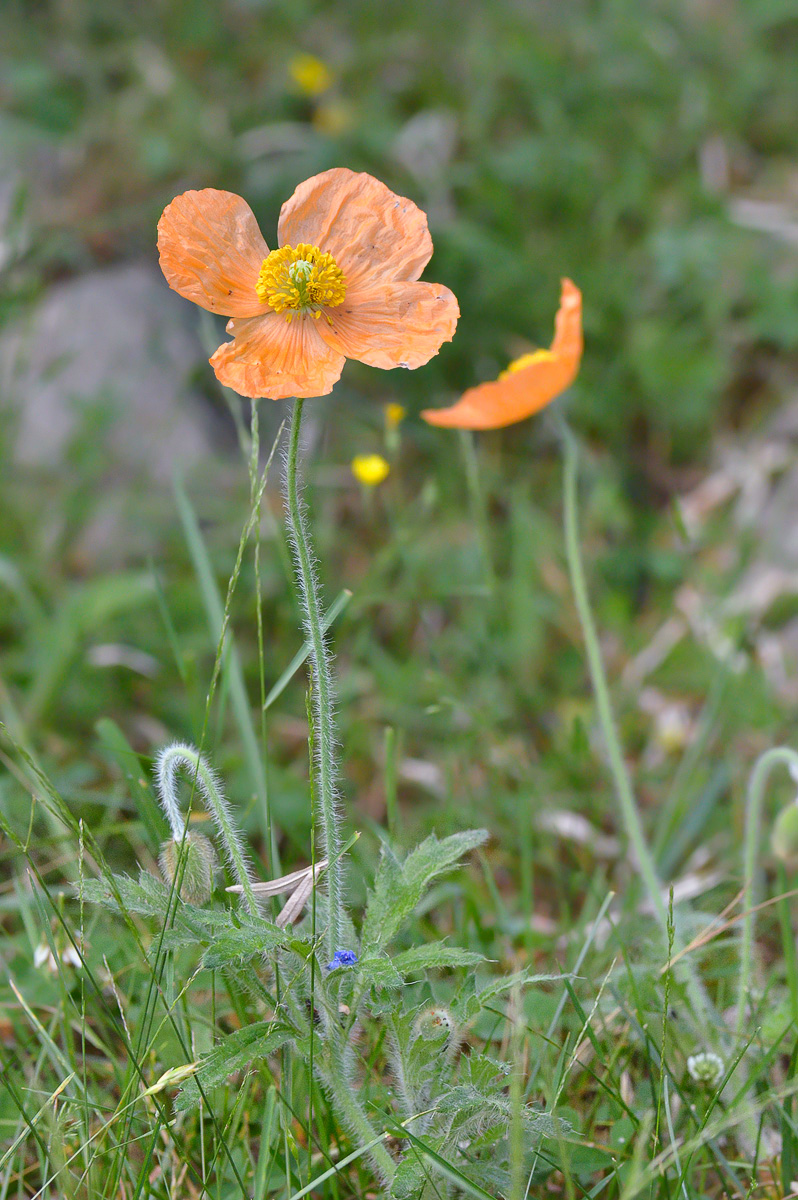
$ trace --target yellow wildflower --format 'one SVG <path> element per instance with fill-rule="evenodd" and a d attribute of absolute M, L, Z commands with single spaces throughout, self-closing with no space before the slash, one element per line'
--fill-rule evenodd
<path fill-rule="evenodd" d="M 388 431 L 396 429 L 406 416 L 406 410 L 401 404 L 394 402 L 390 402 L 385 405 L 384 410 L 385 426 Z"/>
<path fill-rule="evenodd" d="M 292 79 L 301 92 L 309 96 L 317 96 L 328 90 L 333 82 L 332 73 L 323 61 L 310 54 L 299 54 L 292 59 L 289 65 L 289 72 Z"/>
<path fill-rule="evenodd" d="M 354 109 L 347 101 L 334 99 L 323 99 L 316 107 L 311 119 L 314 130 L 331 138 L 337 137 L 352 127 L 354 123 Z"/>
<path fill-rule="evenodd" d="M 358 455 L 351 461 L 351 470 L 356 479 L 363 485 L 367 487 L 375 487 L 385 480 L 391 470 L 389 464 L 380 454 L 371 454 L 369 455 Z"/>

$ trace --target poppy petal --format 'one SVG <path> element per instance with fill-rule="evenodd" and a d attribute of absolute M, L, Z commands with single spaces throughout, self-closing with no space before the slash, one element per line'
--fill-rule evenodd
<path fill-rule="evenodd" d="M 343 304 L 329 311 L 330 323 L 320 322 L 319 333 L 326 343 L 345 356 L 382 369 L 401 367 L 416 368 L 428 362 L 439 350 L 443 342 L 452 340 L 459 315 L 458 302 L 449 289 L 437 283 L 387 283 L 347 297 Z"/>
<path fill-rule="evenodd" d="M 525 419 L 545 407 L 572 383 L 578 372 L 583 347 L 581 317 L 582 302 L 580 290 L 569 279 L 563 279 L 561 301 L 555 324 L 555 335 L 550 351 L 528 356 L 528 364 L 507 371 L 498 379 L 467 390 L 456 404 L 445 409 L 423 411 L 421 415 L 429 424 L 446 427 L 480 430 L 501 428 Z"/>
<path fill-rule="evenodd" d="M 189 191 L 175 198 L 165 209 L 158 224 L 158 244 L 161 268 L 171 288 L 207 310 L 229 316 L 244 317 L 254 316 L 267 308 L 258 298 L 255 288 L 261 266 L 269 252 L 251 208 L 240 196 L 211 188 L 198 191 Z"/>
<path fill-rule="evenodd" d="M 282 208 L 278 226 L 278 245 L 308 243 L 332 254 L 345 276 L 348 288 L 354 289 L 368 281 L 416 281 L 432 255 L 432 242 L 425 215 L 411 200 L 397 195 L 369 174 L 353 172 L 344 168 L 333 168 L 301 183 Z"/>
<path fill-rule="evenodd" d="M 258 317 L 232 320 L 228 324 L 228 331 L 234 333 L 234 340 L 220 346 L 211 358 L 210 362 L 220 382 L 246 397 L 278 399 L 293 397 L 314 397 L 329 394 L 340 376 L 345 359 L 319 337 L 318 322 L 311 317 L 298 317 L 289 322 L 281 314 L 269 313 Z"/>
<path fill-rule="evenodd" d="M 561 295 L 560 304 L 555 319 L 555 335 L 550 348 L 552 353 L 561 357 L 573 365 L 573 379 L 577 373 L 583 350 L 582 315 L 582 295 L 580 290 L 569 278 L 562 278 L 561 283 Z"/>

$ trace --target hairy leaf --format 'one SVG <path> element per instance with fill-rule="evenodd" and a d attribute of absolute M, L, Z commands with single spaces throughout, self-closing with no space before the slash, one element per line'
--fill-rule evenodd
<path fill-rule="evenodd" d="M 293 1032 L 285 1026 L 276 1026 L 272 1021 L 263 1021 L 252 1024 L 229 1035 L 209 1054 L 201 1061 L 192 1078 L 186 1081 L 175 1100 L 175 1108 L 181 1112 L 199 1104 L 201 1098 L 200 1085 L 204 1091 L 212 1089 L 225 1081 L 230 1074 L 245 1067 L 253 1060 L 271 1055 L 292 1039 Z"/>
<path fill-rule="evenodd" d="M 410 949 L 393 956 L 391 962 L 395 970 L 402 975 L 414 974 L 429 969 L 439 969 L 475 966 L 486 961 L 482 954 L 441 943 L 432 943 Z"/>
<path fill-rule="evenodd" d="M 456 834 L 439 841 L 433 834 L 413 850 L 401 864 L 390 849 L 384 845 L 373 891 L 370 895 L 363 926 L 362 943 L 364 950 L 386 945 L 413 911 L 434 878 L 454 868 L 463 856 L 485 842 L 488 836 L 486 830 L 473 830 Z"/>
<path fill-rule="evenodd" d="M 480 987 L 477 982 L 476 989 L 470 981 L 456 1001 L 454 1006 L 458 1019 L 464 1023 L 474 1020 L 485 1007 L 500 996 L 516 987 L 523 987 L 538 983 L 557 981 L 562 979 L 562 975 L 533 974 L 527 968 L 507 976 L 489 979 Z"/>
<path fill-rule="evenodd" d="M 113 876 L 113 883 L 107 879 L 85 880 L 83 884 L 83 898 L 92 903 L 98 903 L 116 912 L 124 912 L 147 916 L 155 916 L 164 919 L 166 915 L 170 892 L 163 882 L 147 872 L 141 871 L 137 882 L 128 876 Z"/>
<path fill-rule="evenodd" d="M 288 944 L 292 936 L 285 930 L 266 920 L 243 920 L 239 928 L 230 927 L 216 935 L 204 956 L 204 966 L 212 968 L 220 967 L 230 963 L 240 963 L 273 951 Z"/>

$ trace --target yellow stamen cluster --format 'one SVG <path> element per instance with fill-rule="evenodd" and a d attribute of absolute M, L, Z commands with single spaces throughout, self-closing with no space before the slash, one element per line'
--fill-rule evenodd
<path fill-rule="evenodd" d="M 538 362 L 553 360 L 555 356 L 548 350 L 541 349 L 527 353 L 512 361 L 508 366 L 498 377 L 499 380 L 503 380 L 515 373 Z"/>
<path fill-rule="evenodd" d="M 346 297 L 346 282 L 342 272 L 331 255 L 310 244 L 300 244 L 295 247 L 287 245 L 270 252 L 261 267 L 256 285 L 256 292 L 262 303 L 267 303 L 278 313 L 284 313 L 289 321 L 298 313 L 309 313 L 317 320 L 324 309 L 340 305 Z"/>

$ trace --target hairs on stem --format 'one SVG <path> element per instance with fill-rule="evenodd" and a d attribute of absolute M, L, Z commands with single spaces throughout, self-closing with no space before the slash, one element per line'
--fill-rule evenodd
<path fill-rule="evenodd" d="M 197 788 L 216 827 L 229 865 L 242 889 L 250 915 L 258 915 L 258 905 L 253 889 L 253 878 L 243 841 L 234 821 L 230 807 L 225 797 L 220 779 L 197 749 L 185 743 L 174 743 L 160 750 L 156 758 L 155 779 L 158 796 L 176 842 L 181 842 L 185 836 L 187 820 L 180 808 L 177 791 L 177 771 L 182 768 L 191 776 L 192 788 Z"/>
<path fill-rule="evenodd" d="M 340 821 L 337 805 L 337 766 L 334 710 L 335 700 L 331 661 L 321 613 L 315 557 L 300 489 L 297 467 L 303 400 L 297 399 L 294 403 L 289 442 L 286 458 L 285 485 L 288 531 L 293 552 L 298 589 L 301 599 L 304 631 L 310 650 L 312 692 L 314 799 L 317 804 L 324 856 L 328 861 L 327 875 L 328 911 L 327 944 L 331 959 L 339 947 L 343 902 L 343 888 L 339 825 Z"/>

